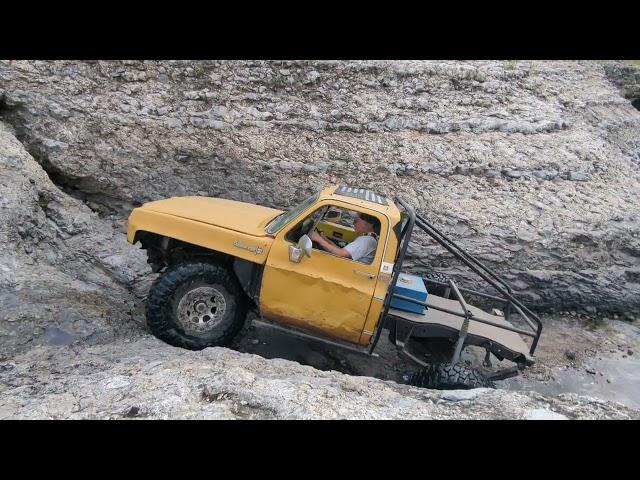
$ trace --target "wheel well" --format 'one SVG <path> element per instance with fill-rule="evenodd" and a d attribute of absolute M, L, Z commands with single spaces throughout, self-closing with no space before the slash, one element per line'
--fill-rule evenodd
<path fill-rule="evenodd" d="M 159 272 L 170 265 L 196 258 L 208 261 L 214 261 L 219 264 L 231 267 L 234 259 L 235 258 L 227 254 L 212 250 L 155 233 L 143 231 L 137 231 L 134 237 L 134 243 L 141 242 L 141 248 L 147 250 L 147 261 L 151 266 L 153 272 Z"/>

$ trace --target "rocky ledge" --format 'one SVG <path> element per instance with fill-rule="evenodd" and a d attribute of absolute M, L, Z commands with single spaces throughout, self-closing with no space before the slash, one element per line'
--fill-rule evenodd
<path fill-rule="evenodd" d="M 546 398 L 538 394 L 489 389 L 442 391 L 426 390 L 368 377 L 355 377 L 335 371 L 321 371 L 286 360 L 264 358 L 223 348 L 209 348 L 197 353 L 169 346 L 153 338 L 144 338 L 95 346 L 37 347 L 0 365 L 0 418 L 25 418 L 82 419 L 101 418 L 273 419 L 640 419 L 640 412 L 614 403 L 569 394 Z"/>

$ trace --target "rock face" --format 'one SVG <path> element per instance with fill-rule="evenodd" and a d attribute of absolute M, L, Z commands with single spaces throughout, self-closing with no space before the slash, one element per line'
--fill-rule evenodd
<path fill-rule="evenodd" d="M 0 418 L 521 418 L 638 418 L 637 412 L 613 404 L 572 396 L 551 398 L 507 391 L 432 392 L 374 379 L 320 371 L 283 360 L 269 360 L 220 348 L 191 352 L 163 345 L 144 330 L 143 300 L 152 278 L 143 253 L 125 242 L 126 217 L 132 207 L 146 201 L 177 195 L 211 195 L 286 208 L 326 184 L 346 183 L 405 197 L 463 245 L 510 279 L 522 296 L 542 308 L 588 307 L 614 311 L 640 310 L 640 240 L 638 236 L 640 113 L 632 106 L 638 87 L 637 68 L 619 63 L 531 62 L 28 62 L 0 61 Z M 467 277 L 431 242 L 418 236 L 407 266 L 420 270 L 417 254 L 438 270 Z"/>
<path fill-rule="evenodd" d="M 571 395 L 547 398 L 535 393 L 521 393 L 489 389 L 478 389 L 467 391 L 436 391 L 416 388 L 367 377 L 353 377 L 334 371 L 324 372 L 286 360 L 278 359 L 267 360 L 256 355 L 244 354 L 223 348 L 209 348 L 199 352 L 187 351 L 169 346 L 152 337 L 128 343 L 117 342 L 85 348 L 41 346 L 0 365 L 0 418 L 51 418 L 55 419 L 130 418 L 231 419 L 499 419 L 640 419 L 640 412 L 612 403 Z"/>
<path fill-rule="evenodd" d="M 638 67 L 620 62 L 259 62 L 119 61 L 76 62 L 0 61 L 1 116 L 56 184 L 105 218 L 112 214 L 122 224 L 131 207 L 150 200 L 179 195 L 208 195 L 243 200 L 281 208 L 288 207 L 323 185 L 341 183 L 368 187 L 390 196 L 402 195 L 464 246 L 509 279 L 525 300 L 542 308 L 596 307 L 601 310 L 624 311 L 640 309 L 639 167 L 640 163 L 640 113 L 631 105 L 638 91 Z M 425 238 L 412 249 L 433 267 L 475 282 L 461 273 L 454 261 Z M 425 268 L 410 260 L 408 267 Z"/>
<path fill-rule="evenodd" d="M 106 341 L 121 333 L 127 336 L 143 330 L 132 320 L 133 313 L 140 307 L 135 304 L 135 285 L 144 288 L 148 267 L 143 256 L 123 239 L 123 235 L 81 202 L 59 190 L 16 138 L 8 127 L 0 122 L 0 357 L 19 349 L 28 348 L 35 344 L 64 344 L 79 340 L 94 342 Z"/>

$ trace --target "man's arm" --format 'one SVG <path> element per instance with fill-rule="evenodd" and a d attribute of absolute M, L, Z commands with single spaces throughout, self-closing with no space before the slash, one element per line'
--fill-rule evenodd
<path fill-rule="evenodd" d="M 310 239 L 318 243 L 322 248 L 324 250 L 335 255 L 345 258 L 351 258 L 350 252 L 344 248 L 339 247 L 332 242 L 322 236 L 315 230 L 309 234 Z"/>

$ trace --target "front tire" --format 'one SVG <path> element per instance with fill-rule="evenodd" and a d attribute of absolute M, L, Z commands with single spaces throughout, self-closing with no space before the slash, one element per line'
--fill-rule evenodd
<path fill-rule="evenodd" d="M 171 345 L 192 350 L 200 350 L 207 347 L 228 345 L 242 328 L 245 320 L 247 308 L 246 300 L 235 276 L 222 266 L 204 262 L 191 262 L 170 266 L 152 285 L 147 301 L 147 323 L 153 335 Z"/>

